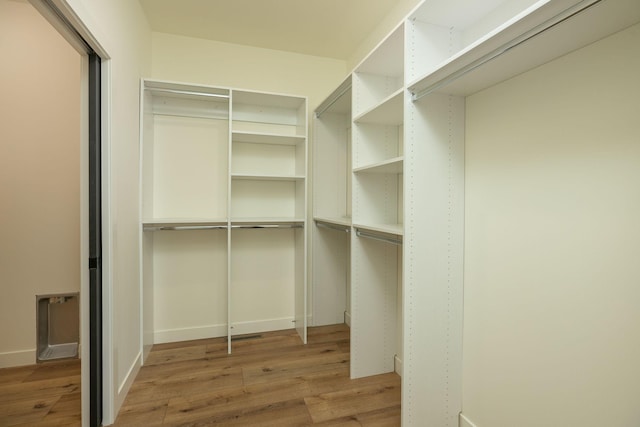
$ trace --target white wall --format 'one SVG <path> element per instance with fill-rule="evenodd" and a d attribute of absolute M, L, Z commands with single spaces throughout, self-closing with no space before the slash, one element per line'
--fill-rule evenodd
<path fill-rule="evenodd" d="M 463 414 L 478 427 L 541 426 L 609 426 L 630 427 L 640 425 L 640 262 L 640 54 L 640 25 L 636 26 L 468 98 L 466 132 L 466 193 Z"/>
<path fill-rule="evenodd" d="M 139 266 L 139 244 L 138 240 L 139 220 L 138 174 L 139 170 L 139 82 L 141 77 L 150 74 L 151 32 L 138 2 L 127 0 L 67 0 L 68 4 L 108 53 L 109 75 L 103 77 L 109 86 L 108 113 L 111 118 L 111 125 L 106 129 L 108 149 L 110 153 L 109 181 L 110 193 L 106 195 L 110 200 L 109 218 L 103 218 L 103 226 L 107 228 L 102 239 L 111 246 L 111 253 L 104 253 L 104 261 L 109 262 L 106 273 L 110 281 L 103 285 L 112 300 L 111 312 L 106 315 L 112 320 L 105 324 L 105 335 L 112 343 L 111 353 L 107 355 L 107 371 L 111 371 L 113 407 L 107 406 L 104 418 L 105 425 L 112 422 L 112 416 L 120 406 L 141 362 L 141 324 Z"/>
<path fill-rule="evenodd" d="M 360 44 L 347 60 L 347 67 L 350 72 L 395 28 L 422 0 L 398 0 L 396 5 L 374 29 Z"/>
<path fill-rule="evenodd" d="M 178 81 L 280 93 L 285 93 L 309 97 L 309 110 L 311 111 L 346 77 L 347 71 L 345 61 L 274 50 L 153 32 L 153 58 L 152 77 L 156 79 Z"/>
<path fill-rule="evenodd" d="M 40 15 L 29 3 L 0 1 L 0 94 L 0 229 L 0 368 L 36 363 L 36 295 L 79 292 L 80 286 L 80 125 L 81 57 Z"/>

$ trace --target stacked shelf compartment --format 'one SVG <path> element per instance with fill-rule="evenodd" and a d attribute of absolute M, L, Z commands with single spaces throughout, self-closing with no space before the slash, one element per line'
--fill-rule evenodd
<path fill-rule="evenodd" d="M 232 106 L 230 164 L 230 190 L 229 213 L 231 228 L 229 243 L 233 257 L 230 266 L 230 301 L 229 336 L 295 326 L 306 343 L 306 206 L 307 136 L 306 132 L 307 110 L 305 98 L 234 90 L 232 94 Z M 294 324 L 281 316 L 287 305 L 292 303 L 296 306 Z M 276 304 L 265 305 L 261 303 L 274 294 L 289 296 Z M 260 283 L 249 280 L 250 271 L 261 271 Z"/>
<path fill-rule="evenodd" d="M 404 108 L 406 92 L 404 86 L 404 24 L 400 24 L 353 72 L 353 157 L 352 164 L 353 194 L 353 214 L 351 244 L 351 324 L 352 328 L 351 377 L 356 378 L 400 370 L 395 363 L 401 359 L 401 329 L 399 304 L 402 285 L 401 271 L 402 259 L 404 157 Z"/>
<path fill-rule="evenodd" d="M 306 143 L 306 103 L 304 98 L 249 92 L 233 91 L 233 102 L 231 166 L 231 208 L 230 215 L 232 222 L 241 221 L 287 221 L 303 222 L 305 218 L 307 150 Z"/>

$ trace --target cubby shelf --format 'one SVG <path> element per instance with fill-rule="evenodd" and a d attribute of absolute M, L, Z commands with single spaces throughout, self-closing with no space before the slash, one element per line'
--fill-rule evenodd
<path fill-rule="evenodd" d="M 384 125 L 399 125 L 403 123 L 403 97 L 404 89 L 401 88 L 383 100 L 378 104 L 372 107 L 368 110 L 353 118 L 353 121 L 357 123 L 370 123 Z"/>
<path fill-rule="evenodd" d="M 372 164 L 352 169 L 354 173 L 392 173 L 394 174 L 403 173 L 403 164 L 404 156 L 399 156 L 394 158 Z"/>
<path fill-rule="evenodd" d="M 232 142 L 240 142 L 261 144 L 284 145 L 293 145 L 304 144 L 305 140 L 304 136 L 281 134 L 264 133 L 254 132 L 244 132 L 234 131 L 232 134 Z"/>
<path fill-rule="evenodd" d="M 282 175 L 273 175 L 251 174 L 232 174 L 231 178 L 235 180 L 246 180 L 269 181 L 302 181 L 306 178 L 301 175 L 294 176 Z"/>

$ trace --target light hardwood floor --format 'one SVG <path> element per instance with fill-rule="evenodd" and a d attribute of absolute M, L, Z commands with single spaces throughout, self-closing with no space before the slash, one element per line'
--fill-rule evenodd
<path fill-rule="evenodd" d="M 213 339 L 154 346 L 145 366 L 141 370 L 124 403 L 115 426 L 141 425 L 201 426 L 212 425 L 262 426 L 400 426 L 400 377 L 393 373 L 354 380 L 349 380 L 349 329 L 344 324 L 309 329 L 308 345 L 303 345 L 294 330 L 264 333 L 258 338 L 234 341 L 232 356 L 226 353 L 226 339 Z"/>
<path fill-rule="evenodd" d="M 227 355 L 225 338 L 155 345 L 145 365 L 139 373 L 121 409 L 115 426 L 196 426 L 219 425 L 280 427 L 313 425 L 326 426 L 400 426 L 400 377 L 393 373 L 353 380 L 349 380 L 349 329 L 344 324 L 309 329 L 309 344 L 303 345 L 294 330 L 264 333 L 257 337 L 233 341 L 233 355 Z M 80 425 L 80 369 L 78 361 L 0 370 L 0 426 L 21 425 L 37 426 L 54 425 Z"/>

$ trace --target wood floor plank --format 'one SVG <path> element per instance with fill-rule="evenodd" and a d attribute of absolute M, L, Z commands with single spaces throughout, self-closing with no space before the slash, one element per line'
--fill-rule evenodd
<path fill-rule="evenodd" d="M 61 396 L 59 400 L 54 404 L 46 415 L 40 422 L 30 423 L 29 425 L 33 427 L 50 426 L 79 426 L 81 423 L 81 394 L 79 391 Z"/>
<path fill-rule="evenodd" d="M 250 366 L 243 369 L 243 375 L 245 384 L 252 384 L 272 381 L 283 378 L 301 376 L 321 372 L 331 371 L 349 365 L 349 358 L 342 353 L 336 352 L 321 352 L 320 354 L 312 355 L 308 357 L 282 360 L 270 360 L 264 361 L 258 365 Z"/>
<path fill-rule="evenodd" d="M 226 412 L 204 419 L 192 422 L 187 422 L 169 423 L 164 425 L 179 426 L 189 426 L 193 427 L 217 425 L 229 426 L 266 427 L 282 427 L 305 426 L 313 424 L 303 399 L 295 399 L 257 407 L 246 407 L 238 411 L 232 411 Z"/>
<path fill-rule="evenodd" d="M 26 378 L 33 373 L 37 366 L 38 365 L 29 365 L 25 366 L 10 368 L 0 368 L 0 385 L 7 384 L 13 384 L 21 382 Z"/>
<path fill-rule="evenodd" d="M 40 421 L 44 418 L 54 405 L 60 398 L 59 394 L 50 396 L 26 398 L 22 399 L 0 404 L 0 426 L 14 426 L 23 424 L 30 425 Z"/>
<path fill-rule="evenodd" d="M 354 387 L 348 389 L 325 393 L 305 398 L 305 401 L 314 422 L 320 422 L 356 414 L 370 412 L 377 409 L 393 407 L 400 404 L 400 384 L 374 384 Z"/>
<path fill-rule="evenodd" d="M 0 385 L 0 405 L 7 403 L 28 399 L 39 398 L 43 399 L 53 396 L 60 396 L 66 394 L 75 392 L 80 390 L 80 371 L 75 375 L 66 377 L 27 382 L 23 382 L 12 384 L 6 384 Z"/>
<path fill-rule="evenodd" d="M 172 348 L 160 349 L 150 352 L 150 353 L 145 362 L 145 366 L 160 365 L 180 361 L 201 359 L 205 357 L 206 345 L 202 344 L 203 345 L 192 346 L 188 346 L 184 348 Z"/>
<path fill-rule="evenodd" d="M 361 414 L 352 415 L 316 423 L 312 424 L 315 426 L 326 427 L 345 427 L 349 426 L 372 427 L 397 427 L 401 425 L 401 409 L 399 404 L 390 408 L 385 408 Z"/>
<path fill-rule="evenodd" d="M 149 426 L 162 425 L 165 419 L 165 415 L 169 404 L 169 399 L 161 399 L 157 400 L 152 400 L 130 405 L 127 401 L 122 407 L 117 418 L 117 425 L 122 426 Z"/>
<path fill-rule="evenodd" d="M 124 403 L 131 404 L 139 403 L 188 395 L 234 387 L 239 387 L 243 386 L 242 371 L 239 367 L 225 370 L 215 370 L 203 373 L 194 373 L 177 377 L 159 378 L 153 381 L 139 382 L 134 382 Z"/>
<path fill-rule="evenodd" d="M 24 379 L 25 382 L 40 381 L 42 380 L 53 379 L 77 375 L 81 368 L 81 363 L 79 359 L 73 359 L 71 360 L 49 362 L 36 365 L 32 373 Z"/>
<path fill-rule="evenodd" d="M 366 386 L 387 385 L 395 385 L 400 386 L 400 377 L 394 373 L 390 373 L 354 379 L 350 379 L 348 375 L 343 375 L 342 372 L 328 372 L 327 375 L 318 375 L 313 377 L 309 377 L 309 385 L 314 395 L 329 393 L 337 390 L 341 390 Z"/>
<path fill-rule="evenodd" d="M 227 355 L 225 343 L 208 340 L 188 342 L 183 350 L 178 344 L 154 346 L 154 364 L 145 364 L 140 371 L 125 401 L 115 426 L 143 425 L 182 426 L 235 425 L 269 427 L 306 426 L 310 425 L 387 427 L 400 425 L 400 378 L 394 373 L 353 380 L 349 379 L 349 328 L 343 324 L 309 329 L 309 344 L 303 345 L 294 330 L 265 333 L 253 338 L 234 342 L 234 352 Z"/>

